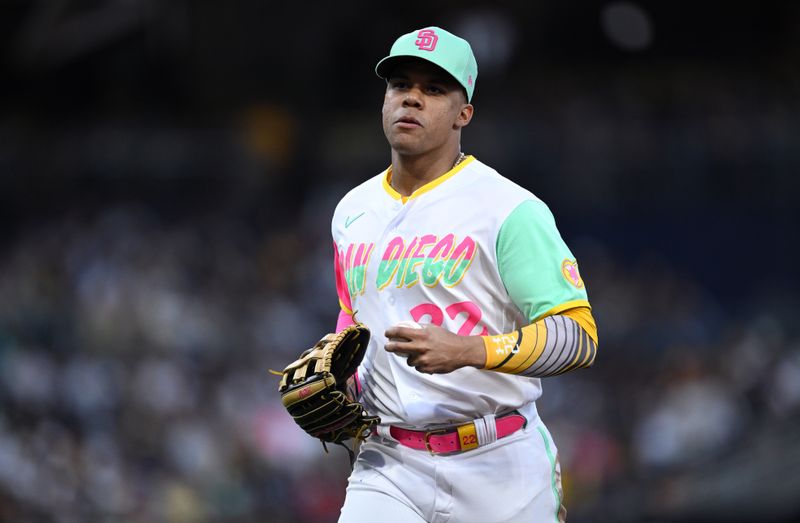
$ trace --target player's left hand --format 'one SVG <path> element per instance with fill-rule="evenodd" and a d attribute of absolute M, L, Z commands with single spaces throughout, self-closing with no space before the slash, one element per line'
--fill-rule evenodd
<path fill-rule="evenodd" d="M 391 327 L 385 331 L 385 335 L 389 340 L 385 346 L 385 350 L 408 358 L 406 363 L 420 372 L 429 374 L 448 373 L 460 368 L 469 366 L 483 369 L 486 359 L 485 347 L 483 340 L 480 336 L 460 336 L 450 332 L 439 326 L 429 324 L 418 328 L 395 326 Z"/>

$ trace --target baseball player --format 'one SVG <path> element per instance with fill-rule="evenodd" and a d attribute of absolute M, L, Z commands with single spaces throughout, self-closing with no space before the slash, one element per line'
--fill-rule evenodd
<path fill-rule="evenodd" d="M 367 325 L 373 336 L 354 380 L 359 400 L 382 421 L 362 445 L 350 477 L 340 522 L 467 523 L 564 521 L 558 450 L 534 405 L 542 392 L 541 378 L 593 365 L 597 344 L 597 331 L 577 262 L 559 234 L 549 208 L 533 194 L 505 178 L 476 158 L 460 151 L 460 135 L 473 116 L 472 98 L 478 71 L 469 42 L 437 27 L 428 27 L 400 36 L 375 71 L 387 81 L 382 113 L 384 133 L 391 148 L 391 166 L 350 191 L 337 206 L 332 221 L 337 286 L 341 309 L 337 331 L 357 321 Z"/>

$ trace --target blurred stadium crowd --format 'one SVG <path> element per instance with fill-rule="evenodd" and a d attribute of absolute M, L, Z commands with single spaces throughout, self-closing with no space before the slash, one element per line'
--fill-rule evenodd
<path fill-rule="evenodd" d="M 268 368 L 278 368 L 331 327 L 333 306 L 329 254 L 321 233 L 298 228 L 253 235 L 240 224 L 224 218 L 166 223 L 144 207 L 112 206 L 89 218 L 76 215 L 37 226 L 4 250 L 0 263 L 1 389 L 4 408 L 0 422 L 0 515 L 3 521 L 333 521 L 341 503 L 347 467 L 346 455 L 338 448 L 326 457 L 319 444 L 298 431 L 280 408 Z M 540 410 L 558 438 L 566 480 L 566 495 L 575 520 L 593 521 L 599 512 L 618 522 L 635 515 L 687 510 L 711 501 L 698 496 L 697 484 L 729 492 L 708 510 L 724 512 L 739 496 L 752 496 L 756 481 L 725 490 L 721 467 L 734 466 L 740 475 L 750 470 L 765 482 L 759 504 L 772 495 L 785 504 L 787 493 L 771 492 L 783 466 L 796 473 L 799 459 L 786 453 L 800 439 L 800 345 L 769 314 L 744 321 L 723 315 L 700 283 L 679 274 L 667 264 L 641 260 L 634 271 L 599 245 L 583 247 L 595 310 L 603 330 L 604 356 L 593 371 L 547 381 Z"/>
<path fill-rule="evenodd" d="M 0 137 L 0 522 L 155 522 L 335 522 L 346 486 L 347 456 L 339 447 L 326 455 L 320 444 L 299 431 L 281 408 L 270 369 L 278 369 L 334 326 L 337 309 L 328 221 L 335 204 L 350 186 L 384 168 L 388 160 L 378 117 L 382 84 L 369 72 L 395 35 L 427 22 L 406 14 L 365 32 L 348 60 L 332 63 L 344 47 L 316 20 L 306 29 L 332 48 L 318 48 L 318 74 L 259 50 L 264 7 L 245 1 L 225 15 L 209 4 L 168 8 L 134 2 L 61 2 L 61 9 L 12 1 L 5 9 L 5 71 Z M 695 13 L 696 18 L 730 29 L 715 33 L 699 22 L 688 31 L 698 49 L 682 47 L 669 31 L 681 12 L 627 2 L 596 2 L 581 14 L 538 6 L 491 9 L 477 2 L 450 21 L 477 45 L 478 61 L 487 65 L 476 95 L 476 119 L 464 135 L 464 148 L 546 200 L 581 265 L 601 334 L 596 367 L 546 381 L 539 410 L 559 445 L 571 522 L 793 521 L 800 516 L 800 345 L 798 279 L 794 273 L 800 163 L 800 42 L 790 28 L 800 23 L 800 9 Z M 91 3 L 123 37 L 81 41 L 69 50 L 41 36 L 42 19 L 66 17 L 77 26 Z M 111 15 L 132 8 L 138 22 L 111 24 Z M 441 1 L 427 17 L 445 16 L 455 4 Z M 284 41 L 302 28 L 269 26 Z M 523 30 L 527 20 L 550 33 L 533 37 Z M 360 19 L 353 19 L 344 32 L 355 36 Z M 224 44 L 234 27 L 242 43 Z M 236 49 L 235 65 L 220 65 Z M 274 16 L 292 21 L 297 11 Z M 342 13 L 322 12 L 343 23 Z"/>

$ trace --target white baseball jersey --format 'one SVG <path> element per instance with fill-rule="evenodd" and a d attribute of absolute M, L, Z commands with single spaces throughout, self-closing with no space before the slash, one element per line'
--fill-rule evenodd
<path fill-rule="evenodd" d="M 540 379 L 464 367 L 448 374 L 427 375 L 407 365 L 404 357 L 384 351 L 385 329 L 404 320 L 436 324 L 461 335 L 485 335 L 511 332 L 541 318 L 573 307 L 589 306 L 577 264 L 557 230 L 549 208 L 531 193 L 505 178 L 470 155 L 455 168 L 404 198 L 390 186 L 391 167 L 353 189 L 339 202 L 332 220 L 337 286 L 342 309 L 369 328 L 373 337 L 358 373 L 363 390 L 361 399 L 369 412 L 380 416 L 383 424 L 416 428 L 461 422 L 489 414 L 501 414 L 535 401 L 541 394 Z"/>

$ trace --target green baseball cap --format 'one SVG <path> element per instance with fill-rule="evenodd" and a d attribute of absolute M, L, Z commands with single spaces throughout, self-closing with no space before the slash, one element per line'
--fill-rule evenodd
<path fill-rule="evenodd" d="M 411 57 L 426 60 L 440 67 L 454 77 L 458 83 L 462 85 L 466 91 L 468 101 L 471 101 L 477 76 L 477 63 L 469 43 L 465 40 L 441 28 L 432 26 L 413 31 L 398 38 L 393 45 L 389 55 L 378 62 L 375 71 L 379 77 L 386 79 L 398 62 Z"/>

